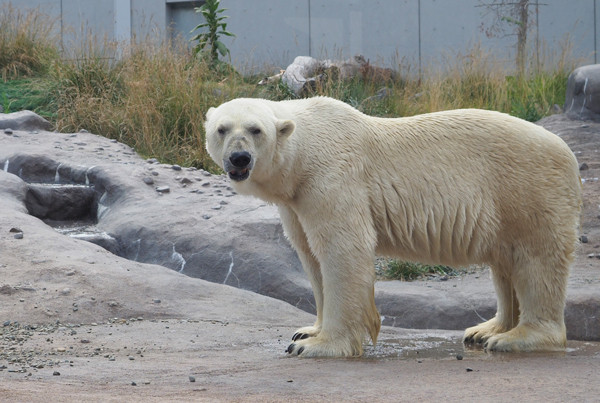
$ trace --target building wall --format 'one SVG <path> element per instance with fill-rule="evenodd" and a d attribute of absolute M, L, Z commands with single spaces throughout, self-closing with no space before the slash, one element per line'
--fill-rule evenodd
<path fill-rule="evenodd" d="M 483 29 L 491 24 L 492 15 L 486 16 L 479 0 L 222 0 L 221 5 L 226 9 L 228 30 L 236 34 L 235 38 L 222 38 L 231 51 L 232 62 L 243 71 L 285 68 L 297 55 L 309 55 L 320 58 L 347 58 L 360 53 L 373 62 L 397 68 L 401 66 L 430 71 L 441 68 L 458 54 L 468 57 L 469 51 L 476 45 L 496 57 L 504 67 L 513 66 L 516 38 L 512 36 L 487 37 Z M 51 17 L 59 19 L 63 48 L 67 52 L 81 45 L 85 33 L 91 32 L 101 39 L 128 41 L 134 38 L 152 38 L 157 41 L 170 39 L 178 35 L 188 39 L 193 35 L 189 32 L 203 19 L 193 9 L 203 1 L 160 0 L 0 0 L 0 8 L 9 4 L 23 10 L 37 7 Z M 555 63 L 564 43 L 570 41 L 572 54 L 583 64 L 596 63 L 600 17 L 597 11 L 600 0 L 545 0 L 539 4 L 539 12 L 533 16 L 532 27 L 529 33 L 529 46 L 537 51 L 531 52 L 547 64 Z"/>

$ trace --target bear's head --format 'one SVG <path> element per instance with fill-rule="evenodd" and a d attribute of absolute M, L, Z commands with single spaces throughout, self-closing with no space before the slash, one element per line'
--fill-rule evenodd
<path fill-rule="evenodd" d="M 278 144 L 295 130 L 295 123 L 290 120 L 277 119 L 274 108 L 275 102 L 258 99 L 248 99 L 240 98 L 225 103 L 216 108 L 210 108 L 206 115 L 205 129 L 206 133 L 206 147 L 211 157 L 228 175 L 236 185 L 255 178 L 267 182 L 277 167 L 273 165 L 276 158 Z"/>

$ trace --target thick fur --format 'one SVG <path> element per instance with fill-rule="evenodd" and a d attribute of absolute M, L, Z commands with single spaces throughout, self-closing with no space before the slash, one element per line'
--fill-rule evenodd
<path fill-rule="evenodd" d="M 231 153 L 246 152 L 253 158 L 248 179 L 232 181 L 237 192 L 261 198 L 278 205 L 286 234 L 295 248 L 312 285 L 317 307 L 317 322 L 312 326 L 299 329 L 287 352 L 304 356 L 360 356 L 366 335 L 375 342 L 380 328 L 380 319 L 374 301 L 374 257 L 381 254 L 408 260 L 457 266 L 475 263 L 490 264 L 499 302 L 495 318 L 465 331 L 464 342 L 484 343 L 489 350 L 512 351 L 556 350 L 566 347 L 564 312 L 568 271 L 577 244 L 581 199 L 581 188 L 577 161 L 565 143 L 558 137 L 539 126 L 502 113 L 470 109 L 441 112 L 396 119 L 370 117 L 337 100 L 321 97 L 279 102 L 255 99 L 236 99 L 208 111 L 206 124 L 207 148 L 214 161 L 229 172 Z"/>

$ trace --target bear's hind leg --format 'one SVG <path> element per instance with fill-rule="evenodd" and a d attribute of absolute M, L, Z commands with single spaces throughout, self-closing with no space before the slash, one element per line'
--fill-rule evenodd
<path fill-rule="evenodd" d="M 497 314 L 491 319 L 478 325 L 466 329 L 463 339 L 463 343 L 468 344 L 480 344 L 485 342 L 491 337 L 498 334 L 503 333 L 513 328 L 517 325 L 519 318 L 519 306 L 511 280 L 507 271 L 500 268 L 491 267 L 491 272 L 493 281 L 497 295 Z"/>
<path fill-rule="evenodd" d="M 521 266 L 514 267 L 513 276 L 513 282 L 520 307 L 519 323 L 516 327 L 506 332 L 490 337 L 485 344 L 486 349 L 492 351 L 542 351 L 563 350 L 566 345 L 566 330 L 564 322 L 564 311 L 569 262 L 567 258 L 556 256 L 556 259 L 532 258 L 524 259 Z"/>

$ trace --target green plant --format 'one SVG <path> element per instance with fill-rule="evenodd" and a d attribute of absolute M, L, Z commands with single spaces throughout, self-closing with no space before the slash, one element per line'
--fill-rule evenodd
<path fill-rule="evenodd" d="M 221 36 L 225 36 L 234 37 L 235 35 L 227 30 L 226 16 L 220 15 L 227 9 L 219 8 L 220 0 L 206 0 L 204 4 L 200 7 L 195 8 L 196 13 L 201 13 L 206 22 L 197 25 L 190 33 L 208 28 L 208 32 L 201 32 L 190 39 L 198 42 L 194 48 L 194 53 L 196 56 L 201 55 L 207 46 L 209 47 L 208 53 L 211 66 L 215 69 L 219 64 L 219 54 L 224 57 L 229 54 L 229 50 L 226 46 L 220 39 Z"/>
<path fill-rule="evenodd" d="M 406 262 L 395 260 L 390 260 L 387 267 L 384 270 L 383 277 L 387 279 L 392 279 L 405 281 L 409 281 L 417 279 L 427 274 L 452 274 L 456 271 L 450 267 L 441 265 L 427 265 L 418 263 Z"/>

